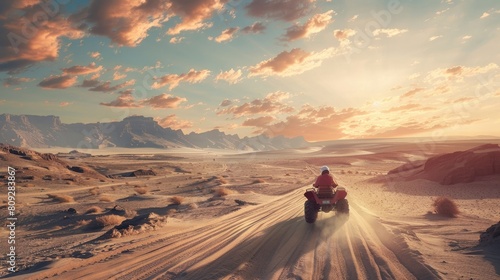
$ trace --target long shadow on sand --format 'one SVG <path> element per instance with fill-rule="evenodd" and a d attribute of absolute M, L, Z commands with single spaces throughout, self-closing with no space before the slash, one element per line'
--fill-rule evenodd
<path fill-rule="evenodd" d="M 307 253 L 326 242 L 327 237 L 332 235 L 340 229 L 349 218 L 346 216 L 334 216 L 319 220 L 314 224 L 307 224 L 302 215 L 276 224 L 266 229 L 261 233 L 238 244 L 205 266 L 192 270 L 188 268 L 177 273 L 171 272 L 166 273 L 173 279 L 220 279 L 232 275 L 237 275 L 243 278 L 251 277 L 254 278 L 267 279 L 271 276 L 272 272 L 291 264 L 297 263 L 302 256 Z M 226 244 L 230 243 L 235 238 L 228 240 Z M 238 271 L 243 267 L 243 271 Z"/>
<path fill-rule="evenodd" d="M 495 270 L 496 274 L 500 276 L 500 241 L 497 240 L 495 243 L 483 249 L 484 258 L 490 262 L 495 268 Z"/>

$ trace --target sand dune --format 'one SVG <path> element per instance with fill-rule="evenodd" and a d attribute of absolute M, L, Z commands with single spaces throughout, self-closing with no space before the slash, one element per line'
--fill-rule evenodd
<path fill-rule="evenodd" d="M 374 178 L 404 163 L 404 154 L 410 156 L 405 143 L 400 150 L 379 145 L 380 153 L 372 146 L 369 154 L 361 153 L 351 154 L 357 147 L 350 147 L 348 152 L 319 158 L 315 155 L 320 149 L 290 153 L 219 154 L 207 156 L 190 153 L 173 156 L 113 155 L 66 160 L 96 167 L 102 172 L 113 174 L 137 169 L 154 170 L 150 175 L 100 180 L 87 180 L 90 184 L 70 187 L 40 180 L 32 180 L 34 187 L 19 186 L 19 208 L 20 226 L 17 233 L 19 240 L 19 266 L 26 269 L 10 274 L 2 272 L 3 277 L 15 279 L 334 279 L 494 279 L 500 275 L 498 245 L 500 241 L 492 237 L 487 243 L 479 244 L 480 234 L 498 221 L 498 176 L 486 177 L 477 182 L 457 184 L 451 188 L 426 180 L 373 182 Z M 351 211 L 348 217 L 331 213 L 321 213 L 315 224 L 306 224 L 303 213 L 304 191 L 316 175 L 319 164 L 330 164 L 337 180 L 347 188 Z M 127 222 L 150 223 L 143 227 L 138 224 L 134 234 L 111 238 L 113 225 L 88 229 L 97 218 L 112 214 L 122 216 L 120 220 L 137 217 Z M 431 201 L 438 196 L 448 196 L 456 202 L 461 212 L 455 219 L 434 214 Z M 47 194 L 70 195 L 75 202 L 63 203 L 47 200 Z M 172 203 L 172 197 L 179 197 L 179 204 Z M 29 163 L 16 160 L 18 166 Z M 99 200 L 106 195 L 111 201 Z M 68 208 L 74 208 L 75 213 L 68 212 Z M 144 187 L 145 193 L 136 191 Z"/>

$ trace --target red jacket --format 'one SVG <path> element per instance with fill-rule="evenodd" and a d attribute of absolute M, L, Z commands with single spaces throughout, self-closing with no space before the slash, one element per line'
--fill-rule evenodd
<path fill-rule="evenodd" d="M 323 174 L 319 176 L 318 175 L 316 182 L 312 185 L 315 187 L 336 187 L 338 184 L 334 181 L 333 177 L 329 174 Z"/>

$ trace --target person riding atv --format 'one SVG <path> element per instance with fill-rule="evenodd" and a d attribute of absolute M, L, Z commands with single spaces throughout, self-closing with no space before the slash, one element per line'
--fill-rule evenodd
<path fill-rule="evenodd" d="M 322 174 L 317 177 L 315 184 L 314 182 L 313 186 L 319 189 L 325 188 L 328 189 L 337 187 L 338 185 L 330 174 L 330 170 L 328 166 L 323 166 L 320 169 L 321 173 Z"/>
<path fill-rule="evenodd" d="M 327 213 L 334 210 L 341 214 L 349 214 L 349 205 L 346 198 L 347 192 L 345 188 L 338 185 L 337 183 L 330 174 L 330 170 L 327 166 L 323 166 L 319 169 L 321 170 L 321 175 L 317 177 L 316 181 L 313 185 L 314 188 L 308 188 L 304 194 L 307 199 L 304 204 L 304 215 L 307 223 L 314 223 L 318 216 L 319 211 L 325 212 Z"/>

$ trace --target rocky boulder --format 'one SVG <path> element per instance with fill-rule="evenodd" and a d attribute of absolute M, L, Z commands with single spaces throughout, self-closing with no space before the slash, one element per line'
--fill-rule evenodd
<path fill-rule="evenodd" d="M 396 176 L 403 177 L 408 180 L 421 179 L 425 179 L 437 182 L 444 185 L 450 185 L 460 183 L 467 183 L 475 181 L 479 177 L 500 174 L 500 148 L 498 144 L 486 144 L 464 151 L 459 151 L 452 153 L 435 156 L 428 159 L 422 164 L 421 162 L 415 163 L 408 163 L 388 172 L 388 176 Z"/>

